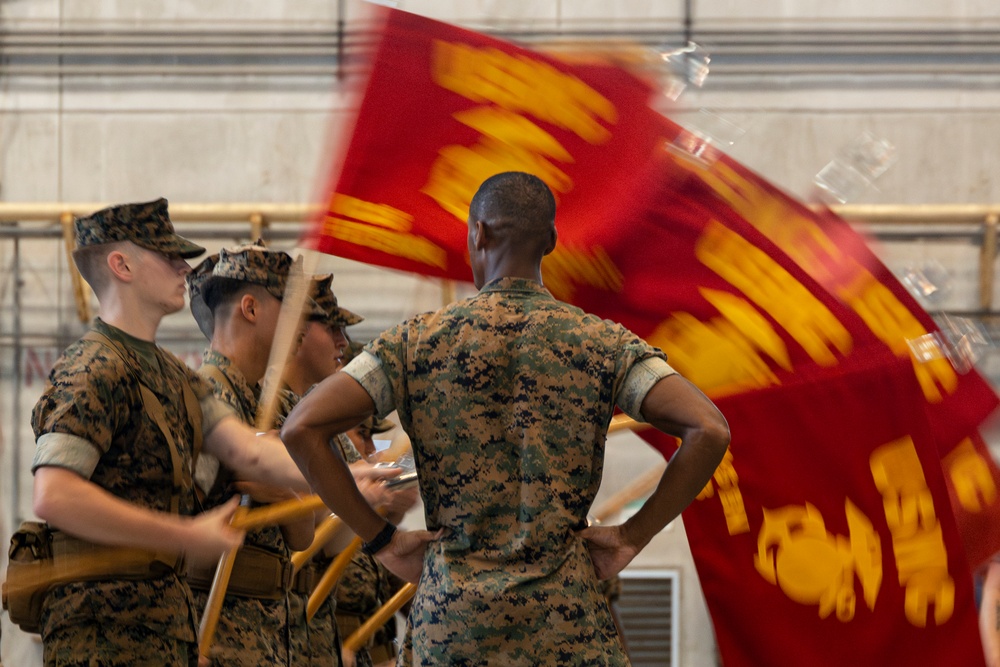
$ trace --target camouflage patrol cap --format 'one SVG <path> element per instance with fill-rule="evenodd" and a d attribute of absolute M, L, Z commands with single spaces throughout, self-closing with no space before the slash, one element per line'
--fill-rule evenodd
<path fill-rule="evenodd" d="M 219 258 L 219 254 L 213 254 L 203 260 L 186 277 L 188 288 L 191 311 L 201 331 L 208 339 L 212 338 L 214 330 L 214 316 L 204 299 L 204 287 L 210 277 Z"/>
<path fill-rule="evenodd" d="M 188 281 L 191 297 L 192 312 L 203 332 L 214 329 L 214 319 L 206 303 L 202 309 L 205 293 L 211 281 L 216 278 L 226 278 L 244 283 L 262 286 L 277 299 L 283 299 L 293 261 L 288 253 L 267 248 L 259 238 L 256 243 L 224 248 L 218 254 L 205 260 L 189 274 Z M 323 316 L 324 312 L 313 299 L 307 297 L 303 310 L 307 317 Z M 202 314 L 200 319 L 197 310 L 209 315 Z"/>
<path fill-rule="evenodd" d="M 205 248 L 199 246 L 176 234 L 168 214 L 168 201 L 161 198 L 151 202 L 123 204 L 102 209 L 88 216 L 75 219 L 75 230 L 77 247 L 81 247 L 125 241 L 129 241 L 143 248 L 168 255 L 174 255 L 186 259 L 195 257 L 205 252 Z"/>
<path fill-rule="evenodd" d="M 258 242 L 221 250 L 217 261 L 212 270 L 212 277 L 222 277 L 262 286 L 271 294 L 280 300 L 284 294 L 293 259 L 288 253 L 269 249 L 264 246 L 262 240 Z"/>
<path fill-rule="evenodd" d="M 317 275 L 312 278 L 311 290 L 310 295 L 324 312 L 324 316 L 315 318 L 330 326 L 348 326 L 361 322 L 364 318 L 338 305 L 338 300 L 332 289 L 333 274 Z"/>

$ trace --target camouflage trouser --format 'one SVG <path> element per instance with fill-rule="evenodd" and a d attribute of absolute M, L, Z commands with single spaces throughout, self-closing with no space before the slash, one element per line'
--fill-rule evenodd
<path fill-rule="evenodd" d="M 230 595 L 226 595 L 224 601 L 210 655 L 213 667 L 259 667 L 263 665 L 289 665 L 287 607 L 285 600 L 268 600 Z M 196 590 L 195 595 L 200 608 L 204 609 L 208 594 Z"/>
<path fill-rule="evenodd" d="M 334 616 L 335 603 L 332 595 L 321 605 L 309 623 L 309 636 L 313 667 L 341 667 L 341 645 Z"/>
<path fill-rule="evenodd" d="M 132 625 L 102 626 L 95 623 L 86 623 L 65 626 L 45 636 L 43 644 L 43 658 L 46 667 L 128 667 L 132 666 L 181 667 L 195 667 L 197 663 L 197 645 L 162 635 L 143 626 Z"/>
<path fill-rule="evenodd" d="M 288 624 L 289 664 L 295 667 L 300 665 L 315 667 L 319 665 L 329 665 L 329 662 L 319 660 L 319 654 L 323 649 L 314 642 L 323 640 L 313 631 L 312 624 L 307 623 L 306 612 L 308 601 L 308 596 L 302 593 L 290 591 L 287 598 L 288 610 Z"/>

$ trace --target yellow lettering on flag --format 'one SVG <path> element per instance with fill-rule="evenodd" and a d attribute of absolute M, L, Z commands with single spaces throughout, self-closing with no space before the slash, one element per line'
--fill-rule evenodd
<path fill-rule="evenodd" d="M 939 386 L 949 394 L 953 393 L 958 385 L 958 377 L 951 363 L 945 357 L 922 362 L 913 357 L 908 341 L 925 335 L 928 331 L 885 285 L 877 281 L 869 271 L 863 270 L 853 284 L 837 288 L 837 296 L 861 317 L 870 330 L 889 347 L 897 357 L 910 357 L 917 378 L 926 399 L 931 402 L 940 402 L 943 398 Z"/>
<path fill-rule="evenodd" d="M 523 55 L 512 55 L 491 47 L 479 48 L 466 44 L 435 40 L 433 46 L 431 72 L 433 80 L 440 86 L 477 103 L 488 102 L 517 113 L 531 115 L 540 120 L 572 132 L 589 143 L 597 145 L 608 140 L 611 133 L 599 122 L 616 123 L 617 110 L 608 99 L 573 75 L 562 72 L 548 63 Z"/>
<path fill-rule="evenodd" d="M 855 575 L 861 581 L 864 602 L 873 610 L 882 581 L 881 550 L 879 539 L 870 521 L 850 500 L 845 499 L 845 509 L 850 534 L 848 538 L 828 533 L 821 512 L 812 504 L 763 510 L 763 523 L 758 536 L 758 551 L 754 558 L 755 568 L 766 581 L 777 586 L 790 600 L 807 605 L 818 605 L 819 618 L 825 618 L 835 611 L 838 621 L 847 622 L 854 618 L 856 608 Z"/>
<path fill-rule="evenodd" d="M 913 626 L 924 627 L 928 624 L 928 607 L 934 606 L 934 623 L 941 625 L 951 618 L 954 608 L 955 587 L 954 581 L 948 572 L 948 556 L 940 522 L 936 517 L 934 502 L 912 439 L 907 436 L 881 446 L 873 452 L 870 458 L 870 467 L 876 487 L 882 495 L 886 519 L 891 533 L 899 583 L 905 590 L 904 610 L 908 620 Z"/>
<path fill-rule="evenodd" d="M 755 346 L 766 354 L 785 370 L 792 371 L 792 365 L 785 343 L 769 324 L 766 318 L 757 311 L 750 303 L 736 295 L 726 292 L 699 287 L 699 293 L 718 310 L 724 319 L 731 323 L 746 338 L 754 342 Z"/>
<path fill-rule="evenodd" d="M 928 331 L 900 300 L 853 257 L 842 252 L 836 242 L 815 221 L 770 192 L 759 183 L 740 174 L 730 166 L 719 160 L 706 170 L 694 166 L 681 159 L 674 159 L 675 165 L 690 171 L 702 180 L 736 212 L 861 317 L 867 327 L 900 358 L 910 357 L 926 400 L 933 403 L 942 401 L 941 390 L 950 395 L 957 389 L 958 381 L 955 370 L 945 358 L 923 363 L 914 358 L 907 341 L 924 336 Z"/>
<path fill-rule="evenodd" d="M 731 284 L 739 289 L 780 324 L 803 348 L 814 361 L 826 367 L 838 363 L 834 350 L 845 356 L 852 348 L 851 336 L 847 330 L 815 296 L 765 252 L 720 223 L 713 220 L 706 227 L 695 248 L 696 255 L 701 262 Z"/>
<path fill-rule="evenodd" d="M 449 145 L 440 149 L 422 191 L 458 220 L 465 223 L 472 196 L 484 180 L 494 174 L 506 171 L 525 171 L 537 175 L 557 194 L 572 190 L 572 180 L 555 163 L 573 163 L 573 156 L 556 139 L 528 117 L 571 132 L 593 146 L 608 141 L 612 133 L 603 125 L 617 122 L 617 111 L 611 101 L 573 75 L 561 71 L 546 62 L 524 55 L 513 55 L 491 47 L 480 48 L 463 43 L 434 40 L 431 61 L 431 76 L 436 84 L 476 103 L 477 107 L 456 112 L 454 119 L 479 133 L 474 145 Z"/>
<path fill-rule="evenodd" d="M 766 320 L 756 312 L 751 304 L 746 302 L 741 317 L 754 322 L 754 326 L 747 329 L 746 334 L 764 332 L 764 344 L 746 336 L 738 322 L 733 322 L 724 317 L 718 317 L 704 323 L 687 312 L 674 312 L 647 337 L 647 342 L 665 350 L 673 367 L 713 398 L 758 388 L 779 384 L 779 380 L 762 355 L 775 335 Z"/>
<path fill-rule="evenodd" d="M 718 486 L 719 496 L 727 526 L 728 534 L 735 535 L 749 532 L 750 527 L 744 504 L 743 498 L 738 485 L 739 479 L 733 463 L 733 457 L 731 450 L 727 450 L 722 461 L 717 468 L 711 479 L 697 497 L 700 501 L 715 496 L 715 490 L 713 483 Z"/>
<path fill-rule="evenodd" d="M 994 503 L 997 497 L 997 488 L 988 463 L 975 448 L 971 439 L 966 438 L 942 460 L 943 467 L 950 479 L 960 504 L 967 512 L 980 513 L 988 506 Z"/>
<path fill-rule="evenodd" d="M 323 224 L 322 233 L 332 238 L 443 269 L 447 267 L 447 255 L 444 249 L 424 237 L 408 233 L 412 227 L 413 216 L 391 206 L 370 202 L 339 193 L 333 195 L 328 213 Z"/>
<path fill-rule="evenodd" d="M 577 285 L 588 285 L 613 292 L 620 292 L 623 286 L 624 278 L 621 272 L 601 245 L 595 245 L 587 249 L 559 243 L 554 251 L 545 257 L 542 263 L 543 282 L 556 298 L 566 301 L 571 301 Z"/>
<path fill-rule="evenodd" d="M 428 181 L 421 190 L 460 221 L 465 224 L 472 197 L 482 182 L 491 175 L 506 171 L 525 171 L 537 175 L 556 192 L 568 192 L 572 187 L 572 180 L 551 161 L 573 162 L 572 156 L 548 133 L 524 117 L 496 107 L 481 107 L 456 114 L 456 119 L 480 132 L 479 140 L 473 146 L 449 145 L 441 148 L 428 176 Z"/>

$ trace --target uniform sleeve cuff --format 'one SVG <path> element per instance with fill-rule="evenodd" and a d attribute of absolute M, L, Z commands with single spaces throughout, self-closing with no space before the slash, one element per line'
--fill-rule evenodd
<path fill-rule="evenodd" d="M 31 467 L 32 474 L 38 467 L 49 466 L 59 467 L 71 470 L 79 474 L 85 479 L 89 479 L 97 467 L 101 454 L 97 446 L 89 440 L 75 435 L 57 432 L 51 432 L 40 435 L 36 442 L 36 448 Z"/>
<path fill-rule="evenodd" d="M 352 360 L 342 371 L 357 381 L 365 389 L 372 399 L 375 405 L 376 413 L 380 418 L 392 412 L 395 408 L 391 384 L 378 358 L 367 351 L 363 351 Z"/>
<path fill-rule="evenodd" d="M 641 405 L 646 396 L 653 386 L 662 379 L 677 373 L 666 361 L 658 357 L 650 357 L 633 365 L 619 391 L 616 402 L 623 412 L 638 422 L 644 422 L 641 412 Z"/>
<path fill-rule="evenodd" d="M 225 417 L 231 415 L 235 416 L 234 412 L 230 406 L 210 393 L 199 401 L 202 412 L 202 432 L 203 436 L 207 436 Z"/>

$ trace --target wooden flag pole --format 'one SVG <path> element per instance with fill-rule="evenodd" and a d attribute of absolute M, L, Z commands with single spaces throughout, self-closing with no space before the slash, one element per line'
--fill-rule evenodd
<path fill-rule="evenodd" d="M 249 510 L 238 519 L 234 519 L 233 526 L 245 530 L 250 530 L 266 526 L 279 524 L 303 518 L 325 508 L 325 504 L 318 495 L 313 494 L 299 499 L 293 499 L 281 501 Z"/>
<path fill-rule="evenodd" d="M 351 561 L 355 552 L 362 544 L 361 538 L 356 536 L 346 548 L 336 557 L 322 577 L 308 600 L 306 612 L 308 620 L 312 620 L 322 603 L 332 592 L 342 574 Z"/>
<path fill-rule="evenodd" d="M 325 545 L 331 541 L 334 536 L 344 525 L 342 521 L 338 516 L 332 514 L 327 517 L 316 527 L 313 540 L 309 547 L 301 551 L 296 552 L 292 554 L 291 559 L 293 571 L 293 575 L 298 573 L 306 563 L 316 555 Z"/>
<path fill-rule="evenodd" d="M 278 395 L 283 383 L 283 379 L 303 318 L 309 290 L 311 276 L 315 273 L 318 258 L 316 251 L 304 250 L 295 259 L 290 269 L 268 362 L 268 366 L 262 381 L 261 391 L 256 424 L 259 431 L 267 431 L 273 427 L 278 405 Z"/>
<path fill-rule="evenodd" d="M 642 475 L 627 487 L 614 494 L 591 513 L 598 522 L 604 522 L 616 515 L 628 504 L 651 493 L 657 486 L 666 468 L 666 462 L 664 461 Z"/>
<path fill-rule="evenodd" d="M 205 609 L 202 615 L 198 636 L 199 654 L 206 659 L 210 657 L 210 651 L 218 625 L 222 606 L 239 546 L 224 553 L 220 559 L 213 579 Z M 250 502 L 250 496 L 244 495 L 232 521 L 233 526 L 248 512 L 246 505 Z"/>
<path fill-rule="evenodd" d="M 368 642 L 372 635 L 388 621 L 407 602 L 412 599 L 416 591 L 416 584 L 406 583 L 384 604 L 342 643 L 344 648 L 355 653 Z"/>
<path fill-rule="evenodd" d="M 317 260 L 316 252 L 305 251 L 292 261 L 269 358 L 268 367 L 264 375 L 256 422 L 257 430 L 266 431 L 273 427 L 277 411 L 278 397 L 284 374 L 301 322 L 308 293 L 309 278 L 314 272 Z M 199 654 L 208 658 L 235 558 L 236 549 L 223 555 L 217 568 L 199 631 Z M 312 496 L 302 501 L 294 500 L 295 507 L 287 506 L 285 502 L 257 509 L 250 518 L 243 514 L 234 517 L 234 525 L 245 529 L 278 523 L 311 513 L 323 506 L 318 496 Z M 262 218 L 255 221 L 258 227 L 264 222 Z"/>

